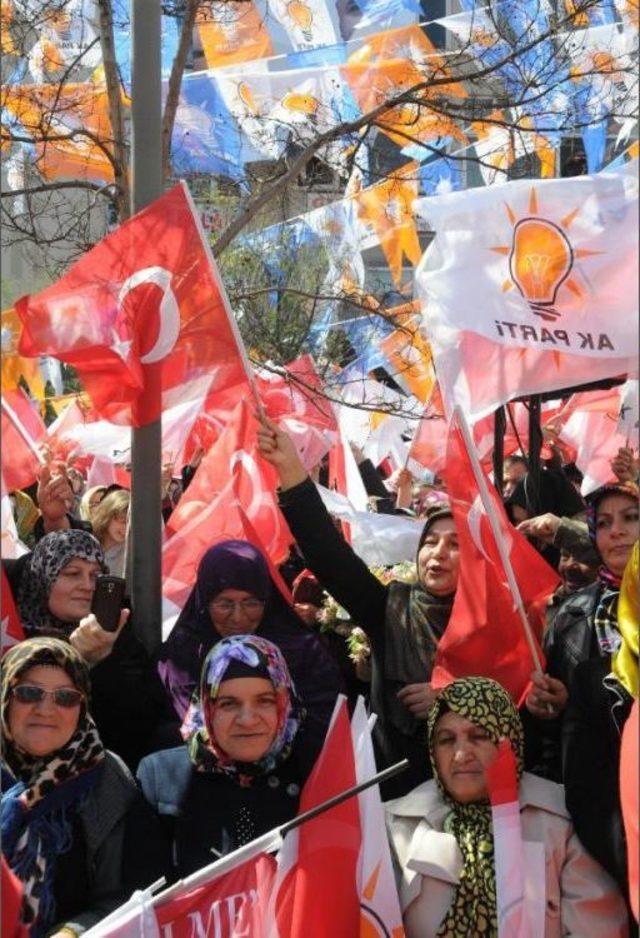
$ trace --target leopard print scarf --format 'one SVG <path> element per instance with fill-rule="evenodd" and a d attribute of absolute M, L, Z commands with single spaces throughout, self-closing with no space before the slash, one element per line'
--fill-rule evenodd
<path fill-rule="evenodd" d="M 61 637 L 67 637 L 77 623 L 64 622 L 56 617 L 49 611 L 48 602 L 51 589 L 63 568 L 74 558 L 95 562 L 106 572 L 103 550 L 95 537 L 87 531 L 73 529 L 49 533 L 40 540 L 29 558 L 28 564 L 21 579 L 16 598 L 19 615 L 27 636 L 59 633 Z"/>
<path fill-rule="evenodd" d="M 41 637 L 27 640 L 12 647 L 2 659 L 0 709 L 3 788 L 0 813 L 3 852 L 10 866 L 24 885 L 21 917 L 33 937 L 44 933 L 55 923 L 55 905 L 53 887 L 56 857 L 71 847 L 71 815 L 76 811 L 103 768 L 105 752 L 94 723 L 87 710 L 90 685 L 88 668 L 80 655 L 66 641 Z M 37 666 L 60 667 L 68 674 L 74 686 L 86 695 L 80 707 L 76 730 L 63 748 L 42 757 L 31 756 L 14 744 L 10 726 L 10 710 L 12 691 L 26 671 Z"/>
<path fill-rule="evenodd" d="M 463 867 L 453 900 L 437 933 L 437 938 L 466 938 L 470 935 L 498 938 L 493 834 L 491 808 L 488 801 L 465 804 L 458 803 L 449 796 L 437 774 L 433 746 L 435 728 L 440 717 L 449 710 L 456 713 L 483 728 L 496 745 L 503 736 L 509 739 L 517 760 L 519 778 L 523 770 L 524 739 L 522 725 L 517 711 L 508 693 L 496 681 L 481 677 L 470 677 L 454 681 L 440 693 L 429 714 L 428 721 L 429 748 L 436 781 L 451 811 L 445 821 L 444 829 L 455 836 L 463 859 Z"/>

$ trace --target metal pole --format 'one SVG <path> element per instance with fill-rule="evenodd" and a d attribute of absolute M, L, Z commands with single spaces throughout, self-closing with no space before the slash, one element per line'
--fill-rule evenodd
<path fill-rule="evenodd" d="M 503 493 L 504 477 L 504 437 L 506 424 L 504 407 L 500 406 L 495 412 L 494 417 L 494 445 L 493 460 L 494 484 L 501 497 Z"/>
<path fill-rule="evenodd" d="M 526 490 L 527 511 L 530 518 L 540 513 L 540 475 L 541 471 L 540 456 L 542 445 L 542 433 L 540 425 L 541 417 L 541 400 L 539 395 L 531 395 L 529 405 L 529 439 L 528 470 Z"/>
<path fill-rule="evenodd" d="M 161 640 L 161 419 L 132 431 L 132 497 L 131 501 L 132 569 L 132 597 L 135 628 L 138 636 L 151 653 Z M 136 213 L 162 195 L 161 23 L 161 0 L 131 0 L 132 64 L 131 118 L 132 122 L 132 208 Z M 149 369 L 141 411 L 160 413 L 160 386 L 159 369 Z"/>

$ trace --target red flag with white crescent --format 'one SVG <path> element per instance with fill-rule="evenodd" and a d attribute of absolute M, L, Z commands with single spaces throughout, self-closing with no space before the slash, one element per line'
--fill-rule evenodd
<path fill-rule="evenodd" d="M 106 419 L 125 425 L 141 426 L 158 418 L 160 408 L 168 407 L 177 400 L 204 398 L 211 384 L 221 393 L 233 387 L 249 385 L 244 353 L 223 286 L 185 184 L 181 183 L 126 222 L 87 253 L 56 283 L 36 295 L 24 297 L 14 305 L 23 324 L 18 353 L 26 357 L 50 355 L 75 366 L 96 410 Z M 145 391 L 153 387 L 159 388 L 161 401 L 149 403 Z"/>
<path fill-rule="evenodd" d="M 482 499 L 462 434 L 454 416 L 450 425 L 445 476 L 459 541 L 459 576 L 451 617 L 438 646 L 433 675 L 434 686 L 443 686 L 458 677 L 481 675 L 493 678 L 503 685 L 518 703 L 524 693 L 535 665 Z M 561 582 L 558 575 L 518 531 L 512 527 L 496 491 L 487 480 L 494 515 L 498 521 L 525 608 L 544 602 Z"/>

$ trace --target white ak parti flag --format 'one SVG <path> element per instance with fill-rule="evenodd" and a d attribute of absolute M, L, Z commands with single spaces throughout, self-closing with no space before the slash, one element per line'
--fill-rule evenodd
<path fill-rule="evenodd" d="M 416 283 L 446 410 L 450 412 L 457 403 L 473 419 L 493 411 L 499 404 L 522 395 L 564 388 L 609 377 L 637 373 L 638 324 L 636 287 L 638 263 L 638 185 L 635 171 L 539 181 L 527 180 L 418 200 L 413 208 L 436 232 L 416 272 Z"/>

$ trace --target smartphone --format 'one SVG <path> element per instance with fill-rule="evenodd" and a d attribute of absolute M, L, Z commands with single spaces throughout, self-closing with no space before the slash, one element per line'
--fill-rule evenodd
<path fill-rule="evenodd" d="M 107 632 L 115 632 L 118 626 L 122 604 L 124 598 L 126 582 L 124 578 L 108 575 L 98 575 L 91 609 L 101 627 Z"/>

